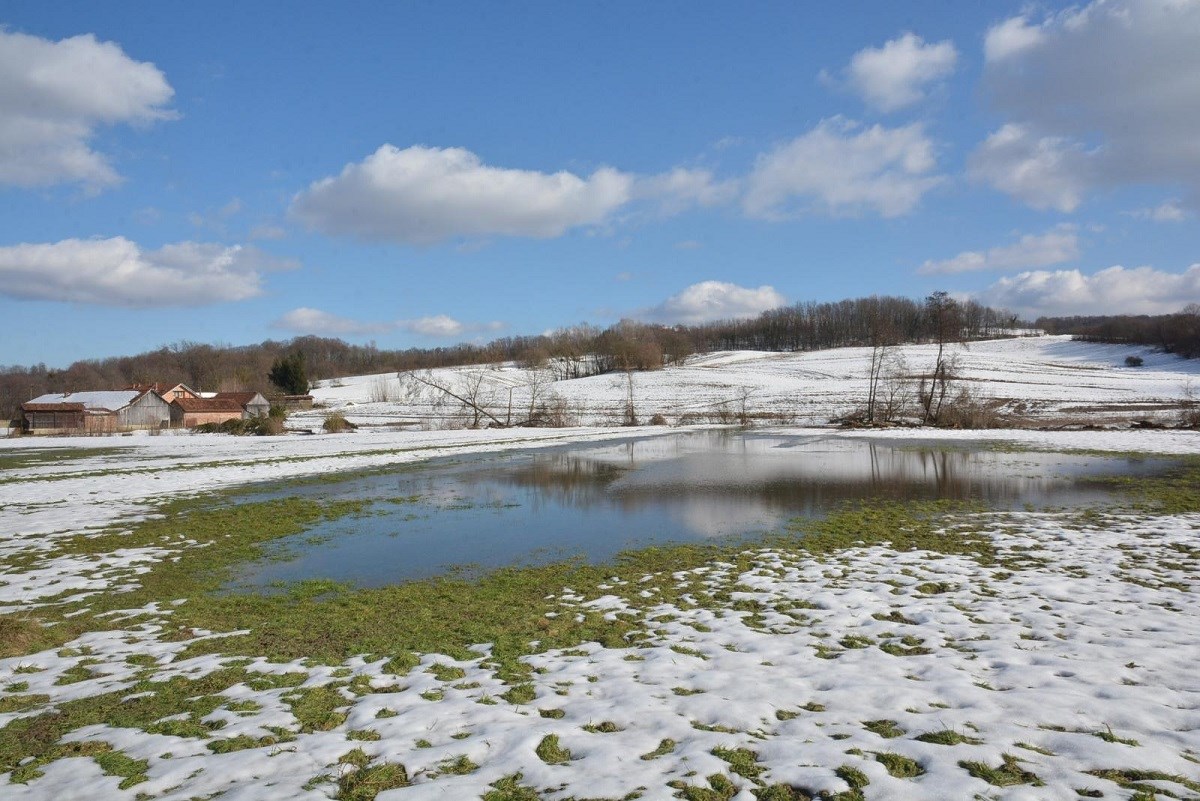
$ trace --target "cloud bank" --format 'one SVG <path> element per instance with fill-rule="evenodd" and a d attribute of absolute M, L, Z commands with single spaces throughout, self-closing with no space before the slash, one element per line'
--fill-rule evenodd
<path fill-rule="evenodd" d="M 175 117 L 166 107 L 174 93 L 162 72 L 152 64 L 131 59 L 115 43 L 98 41 L 92 34 L 55 41 L 0 29 L 0 186 L 37 187 L 76 182 L 95 192 L 120 182 L 121 178 L 105 156 L 91 149 L 90 142 L 98 127 L 129 123 L 136 124 Z"/>
<path fill-rule="evenodd" d="M 340 316 L 314 308 L 302 307 L 288 312 L 271 323 L 271 327 L 295 333 L 334 337 L 365 337 L 397 331 L 403 331 L 431 338 L 450 338 L 488 331 L 497 331 L 504 328 L 504 324 L 497 321 L 479 324 L 467 324 L 443 314 L 413 319 L 405 319 L 380 322 L 366 322 Z"/>
<path fill-rule="evenodd" d="M 574 227 L 599 224 L 631 198 L 633 178 L 610 168 L 600 168 L 584 179 L 564 170 L 553 174 L 485 165 L 477 155 L 465 149 L 415 146 L 404 149 L 385 144 L 361 162 L 347 165 L 338 176 L 321 179 L 293 198 L 291 213 L 310 228 L 332 235 L 344 235 L 368 241 L 395 241 L 425 245 L 461 237 L 513 236 L 541 238 L 558 237 Z"/>
<path fill-rule="evenodd" d="M 965 251 L 950 259 L 925 261 L 917 271 L 919 275 L 942 274 L 955 274 L 980 271 L 1007 271 L 1051 266 L 1075 260 L 1080 256 L 1077 234 L 1074 226 L 1062 225 L 1040 235 L 1025 235 L 1012 245 L 994 247 L 984 251 Z"/>
<path fill-rule="evenodd" d="M 720 320 L 754 317 L 763 312 L 787 304 L 786 298 L 772 287 L 764 285 L 757 288 L 748 288 L 729 283 L 710 280 L 691 285 L 658 305 L 644 311 L 638 316 L 646 320 L 667 324 L 695 324 Z"/>
<path fill-rule="evenodd" d="M 1010 118 L 972 154 L 970 175 L 1034 207 L 1071 212 L 1094 190 L 1152 182 L 1185 186 L 1194 205 L 1200 196 L 1200 152 L 1195 135 L 1200 125 L 1200 3 L 1175 0 L 1100 0 L 1035 21 L 1023 14 L 994 25 L 986 34 L 984 84 L 993 106 Z"/>
<path fill-rule="evenodd" d="M 840 117 L 822 121 L 813 130 L 760 156 L 748 180 L 741 206 L 749 217 L 776 220 L 812 211 L 849 216 L 872 212 L 886 218 L 912 213 L 925 193 L 942 183 L 943 177 L 931 174 L 935 167 L 934 146 L 919 123 L 891 129 L 878 125 L 866 127 Z"/>
<path fill-rule="evenodd" d="M 123 236 L 106 239 L 68 239 L 55 243 L 0 246 L 0 294 L 23 300 L 55 301 L 137 308 L 160 306 L 197 306 L 247 299 L 262 294 L 262 272 L 295 268 L 297 264 L 273 258 L 252 247 L 189 242 L 167 245 L 156 250 L 145 250 Z"/>
<path fill-rule="evenodd" d="M 997 308 L 1009 308 L 1032 319 L 1041 316 L 1140 314 L 1163 314 L 1176 312 L 1190 303 L 1200 303 L 1200 264 L 1194 264 L 1182 273 L 1164 272 L 1145 266 L 1130 269 L 1116 265 L 1087 276 L 1078 270 L 1024 272 L 1015 276 L 1002 278 L 979 295 L 982 302 Z"/>

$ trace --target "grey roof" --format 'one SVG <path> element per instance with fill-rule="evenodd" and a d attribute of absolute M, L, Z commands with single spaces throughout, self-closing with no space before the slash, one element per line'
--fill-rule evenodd
<path fill-rule="evenodd" d="M 144 393 L 137 390 L 120 390 L 118 391 L 90 391 L 61 394 L 57 393 L 47 394 L 33 399 L 30 403 L 47 404 L 72 403 L 82 403 L 86 409 L 116 411 L 125 407 Z"/>

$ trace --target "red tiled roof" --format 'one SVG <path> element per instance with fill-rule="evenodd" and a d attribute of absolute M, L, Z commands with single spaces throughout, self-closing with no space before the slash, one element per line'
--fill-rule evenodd
<path fill-rule="evenodd" d="M 233 400 L 243 407 L 254 399 L 260 393 L 256 392 L 217 392 L 214 399 L 224 399 Z"/>
<path fill-rule="evenodd" d="M 242 405 L 232 400 L 225 398 L 177 398 L 171 402 L 171 406 L 177 406 L 185 412 L 201 413 L 208 412 L 223 412 L 242 413 L 243 409 Z"/>
<path fill-rule="evenodd" d="M 26 403 L 21 406 L 22 410 L 29 412 L 80 412 L 84 411 L 85 407 L 83 403 Z"/>

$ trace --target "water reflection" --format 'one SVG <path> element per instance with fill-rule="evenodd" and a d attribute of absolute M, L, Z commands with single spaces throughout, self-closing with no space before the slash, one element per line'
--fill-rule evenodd
<path fill-rule="evenodd" d="M 628 547 L 729 536 L 753 536 L 781 528 L 791 517 L 824 515 L 844 502 L 863 499 L 974 499 L 995 508 L 1078 506 L 1108 499 L 1107 491 L 1093 478 L 1104 475 L 1138 475 L 1166 470 L 1170 462 L 1062 454 L 1008 453 L 839 436 L 791 437 L 732 432 L 708 432 L 590 445 L 432 465 L 419 470 L 322 486 L 320 494 L 331 497 L 388 498 L 420 496 L 415 504 L 377 504 L 372 516 L 328 523 L 280 545 L 290 559 L 250 565 L 236 583 L 243 586 L 324 576 L 371 586 L 439 574 L 451 565 L 472 564 L 481 568 L 575 557 L 601 561 Z"/>

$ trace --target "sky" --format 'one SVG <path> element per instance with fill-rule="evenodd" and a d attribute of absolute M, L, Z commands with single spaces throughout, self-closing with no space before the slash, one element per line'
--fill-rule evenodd
<path fill-rule="evenodd" d="M 1026 316 L 1175 312 L 1200 298 L 1200 0 L 1101 0 L 1077 5 L 1019 2 L 843 2 L 834 7 L 791 2 L 603 2 L 96 3 L 7 0 L 0 16 L 0 365 L 65 364 L 191 342 L 234 345 L 313 334 L 389 348 L 432 347 L 632 319 L 671 324 L 750 316 L 781 305 L 876 295 L 922 297 L 940 289 Z"/>

